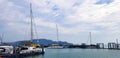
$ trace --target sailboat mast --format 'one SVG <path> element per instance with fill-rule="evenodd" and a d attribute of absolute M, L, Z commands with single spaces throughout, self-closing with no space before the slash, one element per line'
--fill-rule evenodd
<path fill-rule="evenodd" d="M 92 44 L 91 33 L 92 32 L 89 32 L 90 36 L 90 46 Z"/>
<path fill-rule="evenodd" d="M 59 46 L 59 33 L 57 23 L 56 25 L 56 33 L 57 31 L 56 35 L 57 33 L 57 38 L 58 44 Z"/>
<path fill-rule="evenodd" d="M 33 15 L 32 8 L 32 4 L 30 2 L 30 12 L 31 24 L 30 28 L 31 32 L 31 43 L 33 39 Z"/>
<path fill-rule="evenodd" d="M 1 44 L 3 43 L 3 39 L 2 41 L 3 37 L 3 34 L 1 34 L 0 37 Z"/>
<path fill-rule="evenodd" d="M 116 39 L 117 47 L 118 50 L 119 46 L 118 39 Z"/>

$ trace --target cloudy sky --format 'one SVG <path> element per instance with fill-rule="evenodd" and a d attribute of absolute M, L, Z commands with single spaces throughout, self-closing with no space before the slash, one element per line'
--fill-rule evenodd
<path fill-rule="evenodd" d="M 29 40 L 30 38 L 30 11 L 29 13 L 30 7 L 30 1 L 32 4 L 33 13 L 34 19 L 34 26 L 38 27 L 36 28 L 34 28 L 35 37 L 34 37 L 35 39 L 38 34 L 38 38 L 45 38 L 53 40 L 56 40 L 56 24 L 58 25 L 59 33 L 59 40 L 64 41 L 66 41 L 77 44 L 84 43 L 89 43 L 89 32 L 93 33 L 92 34 L 92 43 L 101 42 L 107 43 L 108 42 L 113 42 L 117 39 L 116 38 L 120 40 L 120 0 L 0 0 L 0 34 L 4 34 L 3 39 L 3 41 L 9 41 L 7 42 L 22 40 Z M 37 30 L 37 34 L 36 36 L 36 32 Z"/>

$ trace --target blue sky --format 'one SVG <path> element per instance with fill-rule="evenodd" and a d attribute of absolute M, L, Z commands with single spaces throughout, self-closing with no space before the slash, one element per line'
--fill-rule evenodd
<path fill-rule="evenodd" d="M 120 0 L 68 0 L 27 0 L 0 0 L 0 34 L 4 34 L 3 40 L 6 42 L 9 42 L 21 40 L 29 40 L 30 38 L 30 23 L 29 2 L 33 3 L 32 4 L 34 19 L 34 24 L 36 25 L 37 29 L 38 37 L 41 38 L 45 38 L 53 40 L 56 40 L 56 24 L 58 25 L 60 40 L 62 41 L 66 41 L 77 44 L 84 43 L 90 43 L 88 42 L 89 36 L 89 32 L 92 32 L 92 42 L 94 43 L 99 42 L 103 42 L 105 43 L 110 42 L 114 42 L 116 39 L 117 37 L 119 40 L 120 36 L 120 25 L 119 27 L 120 21 L 120 8 Z M 36 38 L 35 36 L 34 38 Z"/>

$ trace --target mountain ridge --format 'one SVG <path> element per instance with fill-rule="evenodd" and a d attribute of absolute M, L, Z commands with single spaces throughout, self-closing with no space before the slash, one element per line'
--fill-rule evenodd
<path fill-rule="evenodd" d="M 44 46 L 49 46 L 53 44 L 57 44 L 60 43 L 58 44 L 63 46 L 64 45 L 74 45 L 71 43 L 69 43 L 65 41 L 61 41 L 57 42 L 59 41 L 55 41 L 48 39 L 42 38 L 40 39 L 33 39 L 32 42 L 38 44 L 42 44 Z M 31 40 L 24 40 L 22 41 L 17 41 L 12 44 L 15 46 L 21 45 L 20 44 L 20 42 L 27 42 Z"/>

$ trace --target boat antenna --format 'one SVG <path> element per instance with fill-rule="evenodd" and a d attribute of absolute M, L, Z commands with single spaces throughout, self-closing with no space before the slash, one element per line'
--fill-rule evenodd
<path fill-rule="evenodd" d="M 30 28 L 31 32 L 31 43 L 33 40 L 33 16 L 32 5 L 30 1 L 30 12 L 31 24 Z"/>
<path fill-rule="evenodd" d="M 56 23 L 56 32 L 58 44 L 59 46 L 59 36 L 58 25 Z"/>

